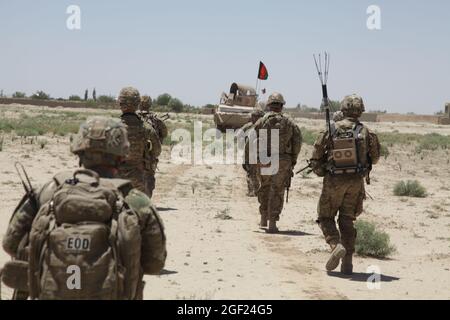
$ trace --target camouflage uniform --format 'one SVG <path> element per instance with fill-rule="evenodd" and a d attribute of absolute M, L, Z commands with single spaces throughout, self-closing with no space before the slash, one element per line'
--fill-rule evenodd
<path fill-rule="evenodd" d="M 365 197 L 364 174 L 356 173 L 351 173 L 335 175 L 330 173 L 331 163 L 328 157 L 329 134 L 326 130 L 320 135 L 315 143 L 312 161 L 313 171 L 318 175 L 324 177 L 322 193 L 318 205 L 318 222 L 327 242 L 333 250 L 332 255 L 327 264 L 329 271 L 335 269 L 339 263 L 340 258 L 344 258 L 341 269 L 343 273 L 352 273 L 352 256 L 355 250 L 356 230 L 353 223 L 363 210 L 363 201 Z M 341 105 L 344 118 L 334 124 L 336 131 L 348 131 L 360 124 L 358 120 L 364 110 L 364 105 L 362 100 L 359 96 L 354 95 L 345 97 Z M 364 145 L 360 145 L 367 154 L 367 159 L 370 159 L 370 165 L 377 163 L 380 157 L 380 146 L 376 135 L 363 125 L 360 134 Z M 335 217 L 339 214 L 338 220 L 339 232 L 336 226 Z"/>
<path fill-rule="evenodd" d="M 159 159 L 158 159 L 161 153 L 163 140 L 168 136 L 168 128 L 162 120 L 158 119 L 157 115 L 149 110 L 152 104 L 152 99 L 148 96 L 142 96 L 140 106 L 140 110 L 138 113 L 139 117 L 152 129 L 150 137 L 152 148 L 151 150 L 147 150 L 145 159 L 144 160 L 144 181 L 146 194 L 151 198 L 156 184 L 155 176 Z"/>
<path fill-rule="evenodd" d="M 85 124 L 81 125 L 79 133 L 72 142 L 71 151 L 78 156 L 83 167 L 94 171 L 101 177 L 101 183 L 117 186 L 120 200 L 124 202 L 127 195 L 132 195 L 134 201 L 147 206 L 137 211 L 141 231 L 142 247 L 140 261 L 142 272 L 134 299 L 142 299 L 143 287 L 143 274 L 159 274 L 165 264 L 167 254 L 166 249 L 166 240 L 163 223 L 156 209 L 151 204 L 149 199 L 143 194 L 134 190 L 130 182 L 114 178 L 116 168 L 129 151 L 129 144 L 126 132 L 126 128 L 119 120 L 101 117 L 95 117 L 87 120 Z M 28 241 L 33 222 L 40 208 L 51 201 L 55 192 L 61 183 L 73 176 L 73 172 L 63 172 L 56 175 L 53 179 L 37 190 L 34 200 L 25 195 L 14 212 L 3 240 L 3 249 L 15 259 L 28 260 Z M 19 296 L 25 300 L 29 294 L 22 292 Z M 135 208 L 137 206 L 129 205 L 129 207 Z"/>
<path fill-rule="evenodd" d="M 282 113 L 282 109 L 285 103 L 284 99 L 281 94 L 275 93 L 269 97 L 268 102 L 269 112 L 262 118 L 257 121 L 255 125 L 255 129 L 259 137 L 261 129 L 267 128 L 269 122 L 280 128 L 279 147 L 277 151 L 279 155 L 279 168 L 278 172 L 272 175 L 262 175 L 259 169 L 260 188 L 257 193 L 260 205 L 261 225 L 263 227 L 267 226 L 267 220 L 269 220 L 269 232 L 277 232 L 276 222 L 278 221 L 283 208 L 285 191 L 287 185 L 293 174 L 293 169 L 296 165 L 298 156 L 301 150 L 302 141 L 302 137 L 300 129 L 289 117 Z M 274 155 L 274 149 L 270 151 Z M 268 136 L 270 136 L 270 132 L 267 132 Z"/>
<path fill-rule="evenodd" d="M 250 130 L 254 129 L 254 126 L 257 120 L 264 116 L 264 112 L 260 110 L 255 110 L 257 111 L 252 112 L 252 121 L 244 125 L 239 131 L 240 131 L 239 135 L 241 135 L 245 137 L 245 157 L 244 161 L 243 168 L 246 172 L 247 188 L 248 186 L 247 196 L 251 197 L 255 197 L 259 187 L 258 168 L 257 164 L 251 164 L 249 160 L 249 149 L 250 151 L 249 144 L 250 144 L 249 137 L 245 136 Z"/>
<path fill-rule="evenodd" d="M 119 177 L 125 179 L 132 181 L 134 187 L 142 192 L 146 192 L 144 177 L 145 160 L 149 157 L 149 151 L 152 147 L 151 139 L 152 133 L 152 128 L 141 119 L 136 113 L 136 111 L 140 103 L 140 95 L 138 91 L 130 86 L 121 90 L 119 97 L 119 104 L 122 111 L 121 119 L 127 126 L 128 138 L 130 142 L 130 151 L 128 156 L 119 168 Z"/>

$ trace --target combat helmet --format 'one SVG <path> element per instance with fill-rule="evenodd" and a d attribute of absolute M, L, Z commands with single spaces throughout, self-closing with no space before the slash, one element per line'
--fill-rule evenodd
<path fill-rule="evenodd" d="M 341 103 L 341 110 L 344 116 L 346 117 L 355 118 L 359 118 L 365 110 L 365 108 L 364 103 L 362 97 L 359 96 L 355 94 L 351 94 L 353 95 L 346 96 Z"/>
<path fill-rule="evenodd" d="M 152 105 L 152 100 L 150 96 L 142 96 L 141 99 L 139 107 L 140 111 L 147 112 L 148 112 Z"/>
<path fill-rule="evenodd" d="M 78 134 L 72 136 L 71 143 L 71 152 L 79 156 L 82 164 L 87 168 L 102 165 L 107 165 L 115 167 L 128 155 L 130 144 L 128 140 L 126 125 L 122 123 L 119 119 L 104 117 L 91 117 L 81 124 Z"/>
<path fill-rule="evenodd" d="M 282 94 L 278 93 L 275 92 L 270 95 L 267 102 L 267 106 L 275 105 L 280 104 L 282 105 L 280 106 L 284 106 L 286 103 Z"/>
<path fill-rule="evenodd" d="M 136 112 L 136 111 L 139 106 L 141 102 L 141 99 L 139 91 L 135 88 L 131 87 L 124 87 L 120 92 L 118 100 L 119 105 L 123 113 L 130 112 Z"/>

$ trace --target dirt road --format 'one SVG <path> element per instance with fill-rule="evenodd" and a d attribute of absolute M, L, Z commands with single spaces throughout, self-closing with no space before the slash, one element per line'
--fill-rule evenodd
<path fill-rule="evenodd" d="M 400 149 L 391 151 L 391 161 L 383 160 L 373 173 L 373 185 L 367 188 L 374 199 L 366 202 L 363 219 L 375 222 L 382 229 L 389 233 L 397 251 L 389 261 L 356 257 L 354 262 L 356 274 L 349 278 L 342 277 L 337 273 L 327 274 L 324 269 L 328 249 L 316 224 L 316 206 L 322 182 L 319 178 L 298 177 L 294 180 L 289 203 L 285 207 L 280 224 L 281 234 L 268 235 L 258 228 L 258 208 L 256 199 L 245 197 L 246 186 L 243 170 L 238 166 L 191 166 L 170 164 L 167 154 L 161 163 L 154 202 L 159 209 L 166 226 L 169 254 L 165 270 L 160 277 L 146 277 L 145 299 L 415 299 L 450 299 L 450 205 L 449 200 L 450 170 L 446 163 L 433 160 L 449 156 L 437 153 L 424 157 L 410 155 L 407 150 Z M 48 138 L 49 142 L 45 148 L 6 139 L 0 157 L 0 239 L 4 233 L 12 211 L 23 193 L 14 169 L 14 161 L 21 161 L 27 168 L 34 184 L 38 185 L 50 179 L 53 173 L 64 169 L 77 167 L 77 161 L 68 151 L 68 139 Z M 426 187 L 430 196 L 424 199 L 397 198 L 392 195 L 393 182 L 409 178 L 419 179 Z M 367 270 L 372 265 L 382 273 L 380 288 L 369 289 L 366 280 L 373 275 Z M 312 149 L 305 147 L 300 158 L 305 160 Z M 0 265 L 7 261 L 8 256 L 0 250 Z M 398 170 L 397 163 L 403 164 Z"/>

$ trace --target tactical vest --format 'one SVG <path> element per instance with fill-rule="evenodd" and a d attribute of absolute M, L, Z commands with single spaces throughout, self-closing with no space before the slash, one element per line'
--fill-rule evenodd
<path fill-rule="evenodd" d="M 100 179 L 96 172 L 88 170 L 78 170 L 72 176 L 65 173 L 55 176 L 54 181 L 57 187 L 51 199 L 40 208 L 33 223 L 30 235 L 30 250 L 28 275 L 30 295 L 32 299 L 83 300 L 103 300 L 132 299 L 136 297 L 138 284 L 142 273 L 140 264 L 141 248 L 141 239 L 138 215 L 128 208 L 118 187 L 126 182 L 129 189 L 129 182 L 116 179 Z"/>
<path fill-rule="evenodd" d="M 358 122 L 351 127 L 341 125 L 337 124 L 333 126 L 331 135 L 332 141 L 328 155 L 328 170 L 332 175 L 355 174 L 365 175 L 369 168 L 367 153 L 368 151 L 368 143 L 367 138 L 364 134 L 364 126 Z"/>
<path fill-rule="evenodd" d="M 122 120 L 127 126 L 128 139 L 130 143 L 130 148 L 128 156 L 124 164 L 125 166 L 128 165 L 136 166 L 142 169 L 144 161 L 144 154 L 146 146 L 148 142 L 143 121 L 135 114 L 131 113 L 126 114 L 122 115 Z"/>
<path fill-rule="evenodd" d="M 265 115 L 262 119 L 262 123 L 258 130 L 258 136 L 261 142 L 260 129 L 265 129 L 267 133 L 267 147 L 268 155 L 276 154 L 283 155 L 287 154 L 291 154 L 293 149 L 292 142 L 293 130 L 292 125 L 288 117 L 281 113 L 272 112 Z M 272 135 L 276 132 L 271 130 L 278 130 L 279 136 L 279 145 L 278 150 L 271 150 L 271 141 Z"/>

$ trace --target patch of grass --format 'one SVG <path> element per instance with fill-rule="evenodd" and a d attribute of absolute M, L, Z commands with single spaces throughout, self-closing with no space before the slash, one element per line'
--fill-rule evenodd
<path fill-rule="evenodd" d="M 420 153 L 425 150 L 429 150 L 434 151 L 434 150 L 443 149 L 445 150 L 450 149 L 450 136 L 441 135 L 436 133 L 429 134 L 423 135 L 411 133 L 399 133 L 394 131 L 387 133 L 388 132 L 377 133 L 378 136 L 382 145 L 391 147 L 395 145 L 416 145 L 416 152 Z"/>
<path fill-rule="evenodd" d="M 216 219 L 225 220 L 231 220 L 234 218 L 229 215 L 229 213 L 230 209 L 228 207 L 223 210 L 222 209 L 219 213 L 218 212 L 214 218 Z"/>
<path fill-rule="evenodd" d="M 388 234 L 384 232 L 376 230 L 375 224 L 362 220 L 360 220 L 355 223 L 355 225 L 357 232 L 357 236 L 355 248 L 358 255 L 379 258 L 386 258 L 395 252 L 396 248 L 390 242 L 390 238 Z"/>
<path fill-rule="evenodd" d="M 303 142 L 304 143 L 308 145 L 314 145 L 314 144 L 317 139 L 319 135 L 319 133 L 314 131 L 309 130 L 303 127 L 301 129 L 302 134 Z"/>
<path fill-rule="evenodd" d="M 390 154 L 389 150 L 387 146 L 383 144 L 381 144 L 380 155 L 386 160 Z"/>
<path fill-rule="evenodd" d="M 427 193 L 425 187 L 422 186 L 419 181 L 415 180 L 410 180 L 406 181 L 401 181 L 396 184 L 393 191 L 395 196 L 405 196 L 410 197 L 423 198 L 427 197 Z"/>

